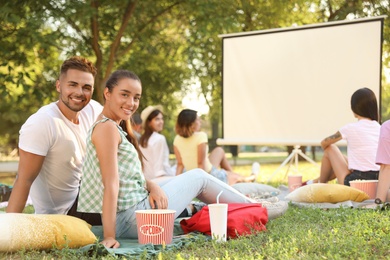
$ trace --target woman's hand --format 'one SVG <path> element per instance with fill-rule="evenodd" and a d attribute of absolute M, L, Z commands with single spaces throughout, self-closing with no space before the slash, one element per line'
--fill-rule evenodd
<path fill-rule="evenodd" d="M 108 248 L 119 248 L 120 244 L 115 238 L 109 237 L 107 238 L 103 238 L 105 239 L 101 242 L 99 243 L 101 244 Z"/>
<path fill-rule="evenodd" d="M 149 192 L 149 200 L 150 204 L 153 209 L 167 209 L 168 205 L 168 199 L 165 193 L 160 186 L 152 181 L 147 181 L 147 189 Z"/>

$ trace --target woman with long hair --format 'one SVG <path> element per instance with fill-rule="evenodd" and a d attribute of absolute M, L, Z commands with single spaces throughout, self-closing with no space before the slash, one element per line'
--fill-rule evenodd
<path fill-rule="evenodd" d="M 145 158 L 143 162 L 143 169 L 146 179 L 155 180 L 153 181 L 160 182 L 169 179 L 175 176 L 175 170 L 170 166 L 169 159 L 169 150 L 165 136 L 161 134 L 164 126 L 163 110 L 161 106 L 147 106 L 141 113 L 142 124 L 144 130 L 140 139 L 140 148 Z"/>
<path fill-rule="evenodd" d="M 176 211 L 175 216 L 176 218 L 190 203 L 194 197 L 207 204 L 216 202 L 217 195 L 223 191 L 218 200 L 222 203 L 251 203 L 252 201 L 228 185 L 213 177 L 200 169 L 189 171 L 160 186 L 155 182 L 145 179 L 142 169 L 142 153 L 139 148 L 137 140 L 132 131 L 130 119 L 139 106 L 142 90 L 141 80 L 132 72 L 125 70 L 117 70 L 107 80 L 104 92 L 105 101 L 102 114 L 88 132 L 86 154 L 83 164 L 82 173 L 83 179 L 81 183 L 78 207 L 79 212 L 101 213 L 103 229 L 103 239 L 100 243 L 109 248 L 116 248 L 120 247 L 117 237 L 134 238 L 138 237 L 135 211 L 142 209 L 171 209 Z"/>
<path fill-rule="evenodd" d="M 379 118 L 377 100 L 373 91 L 367 88 L 361 88 L 354 92 L 351 98 L 351 109 L 357 121 L 346 125 L 340 128 L 336 133 L 325 138 L 321 143 L 324 153 L 321 164 L 320 177 L 314 180 L 306 182 L 306 184 L 314 183 L 318 182 L 323 183 L 336 179 L 339 184 L 350 186 L 349 182 L 356 179 L 367 180 L 377 180 L 380 166 L 375 163 L 375 159 L 377 150 L 380 130 Z M 339 148 L 335 143 L 341 140 L 347 140 L 347 156 L 343 155 Z"/>

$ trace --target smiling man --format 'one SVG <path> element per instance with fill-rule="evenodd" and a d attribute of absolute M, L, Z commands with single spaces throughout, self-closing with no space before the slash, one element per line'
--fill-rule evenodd
<path fill-rule="evenodd" d="M 77 199 L 81 180 L 81 169 L 86 147 L 86 138 L 88 130 L 102 111 L 102 107 L 98 102 L 91 100 L 94 88 L 94 78 L 97 72 L 92 63 L 83 57 L 72 57 L 62 64 L 59 78 L 56 82 L 56 89 L 59 93 L 59 100 L 48 105 L 41 107 L 35 114 L 31 115 L 21 128 L 19 139 L 19 153 L 20 157 L 18 171 L 7 209 L 7 212 L 22 212 L 29 194 L 31 198 L 36 214 L 69 214 L 83 219 L 92 224 L 97 224 L 101 222 L 100 215 L 94 216 L 86 215 L 76 212 Z"/>

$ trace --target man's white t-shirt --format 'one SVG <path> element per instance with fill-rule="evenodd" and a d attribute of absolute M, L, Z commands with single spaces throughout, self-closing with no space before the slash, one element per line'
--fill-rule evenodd
<path fill-rule="evenodd" d="M 31 186 L 30 194 L 36 214 L 66 214 L 74 203 L 79 191 L 82 163 L 85 153 L 87 132 L 102 111 L 102 107 L 98 102 L 91 100 L 87 106 L 80 111 L 79 118 L 79 124 L 75 124 L 68 120 L 61 112 L 55 102 L 40 108 L 35 114 L 31 115 L 21 128 L 19 139 L 19 148 L 27 152 L 43 156 L 45 156 L 41 171 Z"/>

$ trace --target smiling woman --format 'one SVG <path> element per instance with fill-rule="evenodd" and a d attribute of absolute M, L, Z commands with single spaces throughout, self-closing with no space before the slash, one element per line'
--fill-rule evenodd
<path fill-rule="evenodd" d="M 103 235 L 104 239 L 101 243 L 108 247 L 116 248 L 120 246 L 117 237 L 124 238 L 136 238 L 138 233 L 135 210 L 152 209 L 170 209 L 175 211 L 175 217 L 179 216 L 195 197 L 205 203 L 215 203 L 216 196 L 222 190 L 223 194 L 219 200 L 223 203 L 251 203 L 251 200 L 228 185 L 211 176 L 201 169 L 195 169 L 175 177 L 168 182 L 159 185 L 152 181 L 145 179 L 142 169 L 142 155 L 136 138 L 131 130 L 130 118 L 139 106 L 139 101 L 142 91 L 141 81 L 132 71 L 120 70 L 113 73 L 108 80 L 104 92 L 105 103 L 101 116 L 91 128 L 88 134 L 87 140 L 86 155 L 82 168 L 83 179 L 81 183 L 78 210 L 82 212 L 97 213 L 102 213 Z M 157 119 L 156 126 L 161 125 L 161 118 Z"/>

